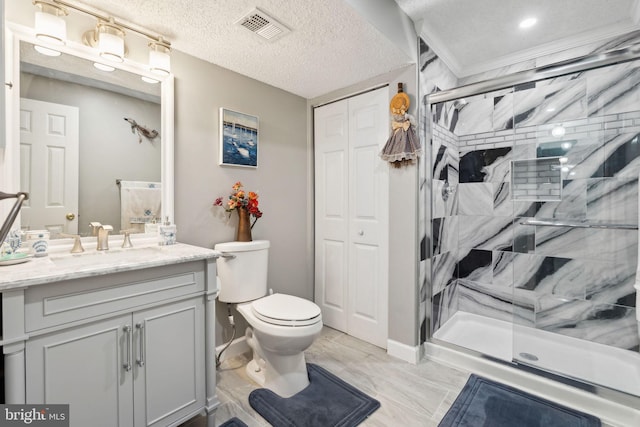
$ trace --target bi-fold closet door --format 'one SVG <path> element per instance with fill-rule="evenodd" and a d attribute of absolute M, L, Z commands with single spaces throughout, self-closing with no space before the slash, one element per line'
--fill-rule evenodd
<path fill-rule="evenodd" d="M 389 135 L 389 90 L 386 87 L 316 108 L 314 113 L 315 195 L 315 301 L 322 308 L 323 324 L 386 349 L 388 329 L 388 181 L 388 165 L 378 156 Z"/>

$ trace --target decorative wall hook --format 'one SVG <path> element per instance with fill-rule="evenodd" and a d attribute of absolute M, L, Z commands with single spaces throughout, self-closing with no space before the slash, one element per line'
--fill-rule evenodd
<path fill-rule="evenodd" d="M 130 123 L 132 133 L 138 133 L 139 137 L 139 143 L 141 143 L 143 136 L 149 140 L 153 140 L 159 135 L 157 130 L 150 130 L 145 127 L 138 125 L 134 119 L 125 117 L 124 120 Z"/>

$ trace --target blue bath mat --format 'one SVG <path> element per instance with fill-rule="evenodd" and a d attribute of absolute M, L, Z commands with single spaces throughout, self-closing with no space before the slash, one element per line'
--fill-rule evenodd
<path fill-rule="evenodd" d="M 263 388 L 252 391 L 249 396 L 249 404 L 274 427 L 353 427 L 359 424 L 380 407 L 380 403 L 317 365 L 308 363 L 307 366 L 310 385 L 292 397 L 283 398 L 267 389 Z"/>
<path fill-rule="evenodd" d="M 495 382 L 472 374 L 464 387 L 445 416 L 440 423 L 438 427 L 590 427 L 601 427 L 600 419 L 535 396 L 509 386 Z"/>
<path fill-rule="evenodd" d="M 233 417 L 222 424 L 218 427 L 248 427 L 244 422 L 239 419 L 235 417 Z"/>

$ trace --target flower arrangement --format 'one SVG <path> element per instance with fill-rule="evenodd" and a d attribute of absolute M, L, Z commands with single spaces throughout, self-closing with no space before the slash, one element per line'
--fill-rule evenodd
<path fill-rule="evenodd" d="M 252 191 L 246 192 L 243 189 L 243 184 L 238 181 L 233 185 L 231 194 L 229 195 L 226 203 L 223 203 L 223 197 L 218 197 L 213 204 L 215 206 L 220 206 L 224 207 L 226 211 L 230 213 L 234 210 L 246 209 L 250 215 L 255 218 L 251 226 L 252 229 L 255 222 L 263 215 L 259 208 L 258 194 Z"/>

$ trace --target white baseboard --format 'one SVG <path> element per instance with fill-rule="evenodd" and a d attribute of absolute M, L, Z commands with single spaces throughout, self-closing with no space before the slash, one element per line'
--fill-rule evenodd
<path fill-rule="evenodd" d="M 527 392 L 558 403 L 599 417 L 604 422 L 613 426 L 640 426 L 640 411 L 628 406 L 614 402 L 589 392 L 528 372 L 523 371 L 510 366 L 468 354 L 427 341 L 425 345 L 426 357 L 443 364 L 468 371 L 515 387 Z"/>
<path fill-rule="evenodd" d="M 224 351 L 221 357 L 221 362 L 227 359 L 240 355 L 249 351 L 250 349 L 245 336 L 241 337 L 233 340 L 229 347 Z M 220 353 L 226 344 L 221 345 L 216 347 L 216 356 Z"/>
<path fill-rule="evenodd" d="M 387 340 L 387 353 L 389 355 L 413 364 L 417 364 L 422 357 L 423 352 L 421 346 L 411 346 L 391 340 Z"/>

